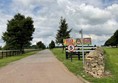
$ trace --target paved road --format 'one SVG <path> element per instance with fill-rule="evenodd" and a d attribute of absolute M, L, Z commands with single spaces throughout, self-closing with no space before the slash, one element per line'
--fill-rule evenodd
<path fill-rule="evenodd" d="M 54 57 L 52 53 L 48 50 L 43 50 L 45 51 L 42 51 L 36 54 L 20 60 L 18 61 L 16 61 L 2 68 L 0 68 L 0 83 L 84 83 L 81 80 L 68 71 L 66 67 Z"/>

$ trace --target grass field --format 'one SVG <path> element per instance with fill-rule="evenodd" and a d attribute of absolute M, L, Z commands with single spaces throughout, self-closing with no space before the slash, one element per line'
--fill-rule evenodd
<path fill-rule="evenodd" d="M 19 55 L 8 57 L 1 59 L 0 60 L 0 67 L 4 66 L 10 63 L 11 62 L 18 60 L 31 55 L 37 53 L 37 51 L 31 51 L 33 52 L 28 52 L 24 54 L 20 55 Z"/>
<path fill-rule="evenodd" d="M 106 65 L 105 63 L 106 69 L 106 70 L 111 72 L 112 74 L 113 75 L 105 77 L 98 79 L 99 78 L 95 78 L 91 76 L 86 74 L 84 71 L 82 63 L 82 59 L 78 61 L 77 57 L 76 59 L 75 57 L 72 62 L 70 60 L 66 60 L 65 57 L 65 53 L 62 53 L 62 49 L 58 48 L 51 50 L 58 59 L 62 62 L 63 62 L 66 67 L 77 76 L 78 76 L 78 75 L 82 77 L 90 82 L 95 83 L 118 83 L 118 48 L 104 48 L 105 52 L 105 61 Z"/>

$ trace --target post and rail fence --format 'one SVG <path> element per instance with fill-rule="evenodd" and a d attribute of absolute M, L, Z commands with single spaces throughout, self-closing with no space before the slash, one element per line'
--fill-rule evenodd
<path fill-rule="evenodd" d="M 71 62 L 73 57 L 72 55 L 77 55 L 78 57 L 78 59 L 79 61 L 82 55 L 83 57 L 82 52 L 84 52 L 84 56 L 88 53 L 96 49 L 98 47 L 94 46 L 82 46 L 84 47 L 80 46 L 75 46 L 73 51 L 71 53 L 69 50 L 67 46 L 65 47 L 65 51 L 66 59 L 67 59 L 71 58 Z M 83 47 L 83 51 L 82 49 Z"/>
<path fill-rule="evenodd" d="M 13 56 L 21 54 L 22 53 L 18 50 L 1 50 L 0 53 L 0 58 L 8 57 L 9 56 Z"/>
<path fill-rule="evenodd" d="M 19 50 L 0 50 L 0 59 L 4 58 L 5 57 L 6 57 L 14 56 L 19 55 L 23 53 Z M 38 50 L 36 49 L 26 49 L 25 52 L 28 52 Z"/>

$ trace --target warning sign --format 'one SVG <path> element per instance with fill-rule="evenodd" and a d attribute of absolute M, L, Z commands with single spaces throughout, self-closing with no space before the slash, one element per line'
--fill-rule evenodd
<path fill-rule="evenodd" d="M 73 52 L 75 49 L 74 45 L 68 45 L 68 50 L 71 52 Z"/>

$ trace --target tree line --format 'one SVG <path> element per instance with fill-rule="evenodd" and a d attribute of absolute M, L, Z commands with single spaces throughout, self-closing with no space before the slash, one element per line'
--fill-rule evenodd
<path fill-rule="evenodd" d="M 114 46 L 118 47 L 118 30 L 116 30 L 114 34 L 106 41 L 104 45 L 107 46 Z"/>
<path fill-rule="evenodd" d="M 4 45 L 3 49 L 8 50 L 21 50 L 19 51 L 24 52 L 24 48 L 30 48 L 43 49 L 47 48 L 43 42 L 41 41 L 37 42 L 36 45 L 31 45 L 31 42 L 33 38 L 32 36 L 35 30 L 33 23 L 33 21 L 31 17 L 25 17 L 25 16 L 20 14 L 19 12 L 18 14 L 14 15 L 14 17 L 10 20 L 8 20 L 7 27 L 6 33 L 5 31 L 3 34 L 2 39 L 3 39 L 5 43 L 5 47 Z M 56 44 L 55 46 L 55 43 L 59 45 L 60 44 L 64 47 L 63 43 L 63 39 L 71 37 L 70 36 L 70 34 L 68 34 L 72 31 L 70 30 L 72 29 L 68 30 L 68 23 L 67 25 L 66 19 L 65 19 L 61 17 L 59 25 L 59 30 L 57 30 L 56 38 L 56 42 L 55 42 L 52 40 L 49 45 L 48 48 L 52 49 L 55 48 Z M 2 49 L 1 46 L 0 49 Z"/>

